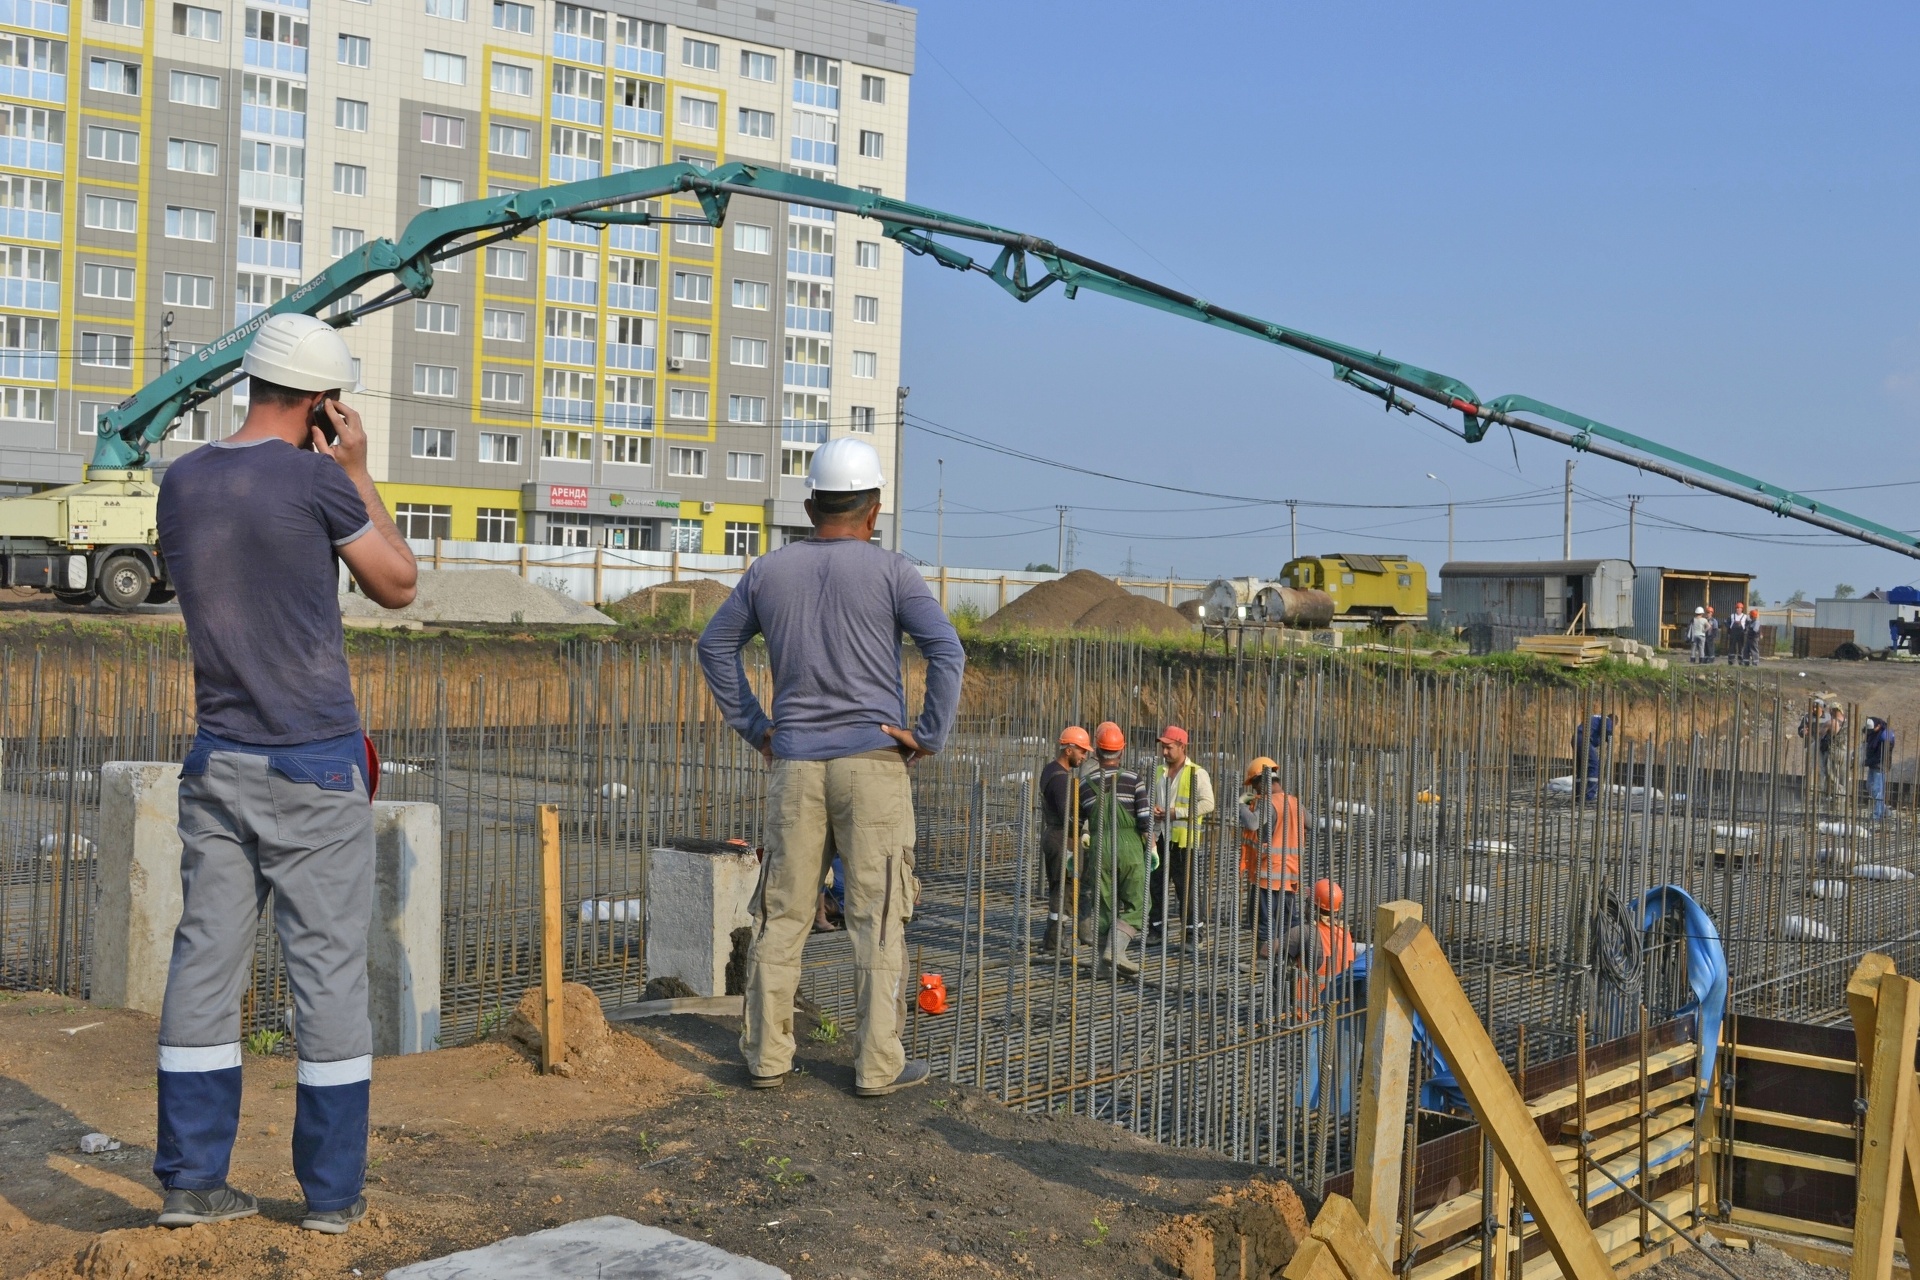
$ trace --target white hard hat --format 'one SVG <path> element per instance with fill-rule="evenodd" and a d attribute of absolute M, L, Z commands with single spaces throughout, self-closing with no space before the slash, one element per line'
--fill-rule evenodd
<path fill-rule="evenodd" d="M 850 437 L 843 437 L 828 442 L 815 451 L 807 477 L 809 491 L 821 493 L 854 492 L 880 489 L 885 482 L 880 470 L 880 461 L 877 452 L 870 444 Z"/>
<path fill-rule="evenodd" d="M 353 360 L 345 341 L 332 326 L 316 317 L 282 312 L 269 317 L 256 332 L 240 366 L 245 373 L 296 391 L 323 391 L 347 388 L 354 386 Z"/>
<path fill-rule="evenodd" d="M 1697 606 L 1694 611 L 1696 615 L 1704 615 L 1705 611 L 1704 607 L 1699 607 Z"/>

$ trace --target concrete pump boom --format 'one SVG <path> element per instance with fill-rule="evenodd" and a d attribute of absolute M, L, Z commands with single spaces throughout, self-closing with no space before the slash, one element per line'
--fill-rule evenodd
<path fill-rule="evenodd" d="M 1524 396 L 1511 395 L 1484 402 L 1456 379 L 1231 310 L 1059 247 L 1050 241 L 864 191 L 755 165 L 732 163 L 711 170 L 676 163 L 428 210 L 412 219 L 397 241 L 379 239 L 366 244 L 147 385 L 104 416 L 88 480 L 122 479 L 145 468 L 149 450 L 187 410 L 233 383 L 246 344 L 268 313 L 287 311 L 316 314 L 370 282 L 392 275 L 398 282 L 366 303 L 329 318 L 338 325 L 431 292 L 434 263 L 520 234 L 541 221 L 557 218 L 588 225 L 700 222 L 720 227 L 732 195 L 749 195 L 852 214 L 877 221 L 888 238 L 951 269 L 982 272 L 1023 303 L 1058 282 L 1070 299 L 1084 288 L 1302 351 L 1331 363 L 1336 377 L 1406 413 L 1415 409 L 1400 391 L 1462 414 L 1461 438 L 1478 443 L 1493 424 L 1538 436 L 1920 560 L 1920 538 L 1675 449 Z M 695 197 L 703 214 L 674 216 L 621 206 L 675 194 Z M 996 246 L 999 252 L 988 267 L 935 236 Z M 1029 278 L 1029 258 L 1045 269 L 1038 278 Z"/>

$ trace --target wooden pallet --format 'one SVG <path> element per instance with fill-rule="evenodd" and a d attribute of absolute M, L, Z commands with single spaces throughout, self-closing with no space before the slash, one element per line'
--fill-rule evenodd
<path fill-rule="evenodd" d="M 1549 660 L 1568 667 L 1579 667 L 1598 663 L 1606 659 L 1609 653 L 1607 638 L 1579 635 L 1547 634 L 1520 638 L 1516 643 L 1516 650 Z"/>

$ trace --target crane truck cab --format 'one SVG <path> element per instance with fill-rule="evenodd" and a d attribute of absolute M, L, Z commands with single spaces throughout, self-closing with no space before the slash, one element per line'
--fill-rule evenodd
<path fill-rule="evenodd" d="M 0 501 L 0 585 L 46 591 L 68 604 L 85 604 L 97 598 L 114 609 L 126 611 L 147 603 L 167 603 L 174 596 L 157 546 L 157 500 L 159 484 L 150 470 L 90 473 L 88 481 Z"/>

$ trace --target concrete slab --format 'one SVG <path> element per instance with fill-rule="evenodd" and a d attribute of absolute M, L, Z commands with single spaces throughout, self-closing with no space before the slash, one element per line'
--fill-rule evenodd
<path fill-rule="evenodd" d="M 158 1015 L 161 1008 L 174 935 L 182 910 L 177 804 L 179 764 L 167 762 L 108 762 L 102 765 L 97 883 L 100 896 L 93 938 L 93 999 L 104 1006 L 131 1008 Z"/>
<path fill-rule="evenodd" d="M 439 806 L 429 802 L 374 802 L 375 856 L 374 912 L 368 937 L 369 1006 L 376 1055 L 423 1053 L 438 1048 L 441 1008 L 442 848 Z"/>
<path fill-rule="evenodd" d="M 784 1270 L 615 1215 L 586 1219 L 522 1237 L 511 1237 L 485 1247 L 388 1270 L 385 1280 L 791 1280 Z"/>
<path fill-rule="evenodd" d="M 646 971 L 649 977 L 674 977 L 683 981 L 699 997 L 726 995 L 726 970 L 732 955 L 732 932 L 753 925 L 749 907 L 760 876 L 760 863 L 752 850 L 712 846 L 704 841 L 698 849 L 659 847 L 650 850 L 646 912 Z"/>

